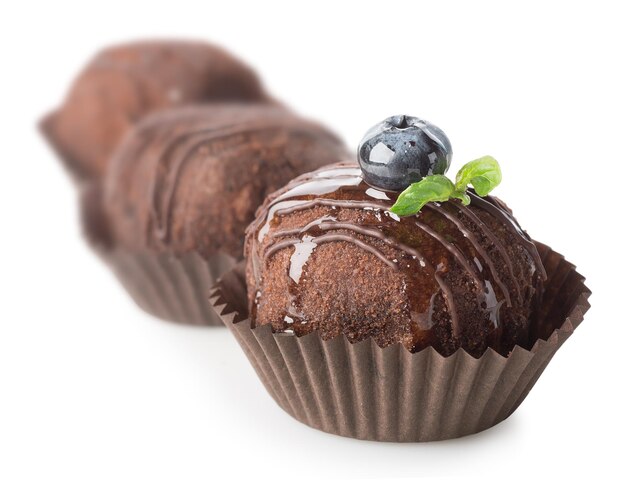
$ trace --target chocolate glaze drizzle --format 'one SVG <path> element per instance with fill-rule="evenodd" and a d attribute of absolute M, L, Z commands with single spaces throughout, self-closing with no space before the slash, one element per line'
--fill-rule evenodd
<path fill-rule="evenodd" d="M 474 286 L 481 306 L 496 330 L 499 326 L 499 312 L 502 305 L 512 306 L 513 297 L 520 303 L 523 297 L 512 259 L 501 241 L 477 215 L 474 208 L 483 210 L 510 228 L 521 246 L 526 249 L 541 277 L 545 279 L 545 271 L 535 245 L 499 201 L 492 197 L 481 198 L 470 192 L 471 205 L 466 207 L 456 202 L 427 204 L 419 215 L 401 219 L 389 211 L 398 194 L 372 189 L 361 180 L 359 167 L 352 164 L 339 164 L 297 178 L 261 209 L 255 222 L 249 227 L 251 246 L 248 250 L 257 286 L 257 297 L 262 286 L 261 265 L 282 250 L 295 247 L 290 260 L 290 306 L 284 318 L 287 323 L 306 324 L 306 317 L 298 307 L 301 280 L 310 259 L 320 245 L 332 242 L 345 242 L 355 245 L 376 257 L 392 270 L 401 273 L 410 308 L 411 321 L 416 332 L 426 331 L 434 325 L 433 314 L 437 296 L 445 304 L 454 336 L 460 336 L 462 325 L 451 288 L 445 280 L 452 262 L 462 269 Z M 300 227 L 279 228 L 281 217 L 320 206 L 330 207 L 329 213 Z M 361 223 L 341 220 L 341 209 L 365 210 L 370 216 Z M 498 252 L 505 264 L 507 276 L 499 274 L 488 247 Z M 409 225 L 418 226 L 420 241 L 408 240 L 417 233 Z M 470 221 L 476 228 L 468 227 L 462 220 Z M 424 274 L 416 278 L 416 272 Z"/>

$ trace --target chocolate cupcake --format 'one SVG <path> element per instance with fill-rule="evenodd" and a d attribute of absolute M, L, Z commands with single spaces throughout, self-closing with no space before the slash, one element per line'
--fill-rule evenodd
<path fill-rule="evenodd" d="M 211 102 L 265 102 L 269 100 L 253 70 L 218 47 L 200 42 L 154 41 L 125 44 L 109 48 L 96 55 L 78 76 L 68 93 L 63 105 L 42 121 L 41 128 L 46 137 L 60 155 L 73 175 L 80 180 L 93 180 L 103 177 L 111 155 L 126 134 L 148 114 L 172 107 Z"/>
<path fill-rule="evenodd" d="M 522 401 L 558 347 L 582 319 L 589 293 L 573 266 L 546 247 L 534 242 L 521 228 L 509 209 L 489 193 L 501 180 L 499 165 L 492 157 L 484 157 L 462 166 L 454 183 L 444 175 L 450 164 L 452 151 L 449 140 L 439 128 L 418 118 L 401 116 L 389 118 L 369 131 L 359 148 L 359 164 L 348 162 L 332 165 L 297 178 L 266 200 L 246 234 L 246 274 L 240 266 L 225 276 L 214 292 L 214 303 L 244 349 L 271 394 L 286 411 L 311 426 L 344 436 L 390 441 L 423 441 L 456 437 L 480 431 L 505 419 Z"/>
<path fill-rule="evenodd" d="M 102 197 L 95 196 L 86 200 L 85 218 L 91 241 L 95 243 L 137 302 L 149 312 L 169 320 L 201 324 L 221 323 L 208 304 L 208 290 L 219 276 L 242 258 L 244 231 L 264 197 L 297 175 L 345 157 L 345 148 L 335 135 L 318 125 L 305 120 L 278 106 L 265 104 L 212 104 L 204 106 L 173 109 L 157 113 L 141 122 L 115 153 L 104 182 Z"/>
<path fill-rule="evenodd" d="M 395 194 L 372 188 L 362 180 L 360 167 L 341 163 L 301 177 L 266 202 L 247 239 L 248 267 L 247 279 L 254 325 L 272 325 L 274 332 L 291 331 L 300 336 L 317 330 L 324 340 L 343 334 L 353 343 L 371 337 L 381 348 L 399 342 L 412 352 L 432 346 L 445 357 L 462 348 L 477 358 L 489 347 L 506 356 L 516 344 L 527 341 L 530 318 L 540 298 L 545 271 L 535 245 L 522 231 L 513 217 L 494 197 L 481 198 L 469 191 L 472 202 L 468 207 L 454 201 L 427 204 L 417 217 L 399 217 L 390 210 Z"/>

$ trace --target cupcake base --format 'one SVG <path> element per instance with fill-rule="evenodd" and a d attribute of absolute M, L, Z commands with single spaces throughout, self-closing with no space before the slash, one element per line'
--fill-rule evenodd
<path fill-rule="evenodd" d="M 222 321 L 215 312 L 208 299 L 210 291 L 220 276 L 234 267 L 237 261 L 233 256 L 218 252 L 208 259 L 195 252 L 176 254 L 169 252 L 155 252 L 148 249 L 141 251 L 132 251 L 119 247 L 112 236 L 107 216 L 103 208 L 103 196 L 101 183 L 95 182 L 82 184 L 80 188 L 81 221 L 84 235 L 89 245 L 111 268 L 132 298 L 142 309 L 156 317 L 173 322 L 197 325 L 222 326 Z"/>
<path fill-rule="evenodd" d="M 229 255 L 219 254 L 207 259 L 196 253 L 177 255 L 165 253 L 159 254 L 149 254 L 116 249 L 109 251 L 97 251 L 112 269 L 122 284 L 134 300 L 142 309 L 156 317 L 173 322 L 197 325 L 222 326 L 222 321 L 209 302 L 210 289 L 223 274 L 235 266 L 236 260 Z"/>
<path fill-rule="evenodd" d="M 431 348 L 412 354 L 399 344 L 381 349 L 370 339 L 352 345 L 343 335 L 324 342 L 316 332 L 301 337 L 273 333 L 269 325 L 252 329 L 248 318 L 246 288 L 243 264 L 238 265 L 220 279 L 211 296 L 216 311 L 235 336 L 269 393 L 284 410 L 298 420 L 316 429 L 343 436 L 376 441 L 417 442 L 449 439 L 476 433 L 498 424 L 512 414 L 525 398 L 555 353 L 580 323 L 587 309 L 590 292 L 584 284 L 584 278 L 560 254 L 537 242 L 548 275 L 544 303 L 537 314 L 532 332 L 535 343 L 528 350 L 517 345 L 507 358 L 490 349 L 478 359 L 461 350 L 446 358 Z"/>

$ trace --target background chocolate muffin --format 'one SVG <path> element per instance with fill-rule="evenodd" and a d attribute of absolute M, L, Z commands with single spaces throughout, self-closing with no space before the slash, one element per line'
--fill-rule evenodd
<path fill-rule="evenodd" d="M 165 111 L 148 118 L 136 128 L 119 149 L 112 161 L 104 186 L 104 209 L 109 221 L 113 241 L 127 249 L 145 249 L 178 253 L 194 251 L 206 257 L 218 251 L 237 257 L 242 256 L 244 230 L 253 218 L 255 211 L 266 196 L 300 173 L 314 169 L 345 156 L 347 150 L 336 136 L 319 125 L 307 121 L 280 107 L 268 105 L 214 104 Z"/>
<path fill-rule="evenodd" d="M 300 177 L 270 197 L 262 207 L 246 238 L 247 282 L 253 325 L 271 325 L 274 331 L 304 335 L 317 329 L 323 339 L 330 339 L 344 333 L 351 343 L 372 337 L 381 348 L 399 342 L 411 351 L 417 351 L 431 345 L 445 357 L 461 347 L 478 358 L 489 346 L 505 356 L 517 344 L 526 345 L 533 312 L 541 292 L 544 270 L 536 248 L 505 206 L 493 197 L 482 198 L 470 192 L 471 204 L 467 207 L 456 201 L 427 204 L 418 215 L 400 218 L 389 210 L 399 194 L 375 189 L 363 182 L 361 170 L 356 164 L 338 164 Z"/>
<path fill-rule="evenodd" d="M 206 325 L 221 325 L 221 321 L 210 306 L 208 298 L 209 290 L 221 275 L 243 257 L 244 231 L 264 197 L 298 174 L 344 157 L 346 150 L 341 141 L 323 127 L 305 120 L 278 106 L 265 104 L 213 104 L 202 106 L 173 109 L 156 113 L 139 124 L 125 140 L 112 159 L 101 192 L 98 184 L 83 200 L 83 213 L 89 237 L 137 303 L 148 312 L 166 320 Z"/>
<path fill-rule="evenodd" d="M 109 48 L 96 55 L 75 80 L 62 106 L 44 119 L 41 125 L 42 131 L 61 156 L 73 175 L 82 180 L 102 177 L 112 153 L 130 128 L 150 113 L 170 107 L 218 101 L 263 102 L 269 100 L 253 70 L 220 48 L 206 43 L 177 41 L 133 42 Z"/>

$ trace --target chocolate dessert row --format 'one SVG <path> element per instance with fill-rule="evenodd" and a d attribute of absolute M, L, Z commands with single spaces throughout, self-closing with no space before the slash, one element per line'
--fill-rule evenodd
<path fill-rule="evenodd" d="M 484 156 L 462 165 L 453 180 L 446 175 L 452 163 L 452 144 L 442 129 L 427 121 L 407 115 L 391 116 L 369 129 L 353 157 L 335 133 L 292 112 L 266 93 L 254 71 L 216 46 L 183 42 L 144 42 L 109 48 L 95 57 L 77 78 L 61 107 L 42 120 L 42 130 L 78 184 L 86 237 L 108 264 L 137 303 L 148 312 L 166 320 L 203 325 L 228 325 L 272 397 L 288 414 L 313 427 L 343 436 L 388 441 L 423 441 L 451 438 L 481 431 L 505 419 L 519 406 L 564 340 L 574 331 L 589 306 L 584 278 L 562 256 L 530 238 L 504 202 L 490 194 L 501 182 L 501 167 L 492 156 Z"/>
<path fill-rule="evenodd" d="M 159 318 L 185 323 L 222 325 L 207 300 L 208 290 L 223 273 L 243 257 L 243 233 L 266 196 L 300 174 L 346 157 L 347 151 L 340 139 L 328 129 L 301 117 L 268 96 L 253 70 L 221 49 L 206 43 L 178 42 L 140 42 L 106 49 L 95 57 L 76 79 L 61 107 L 43 119 L 42 130 L 76 181 L 80 192 L 84 227 L 87 237 L 140 306 Z"/>

